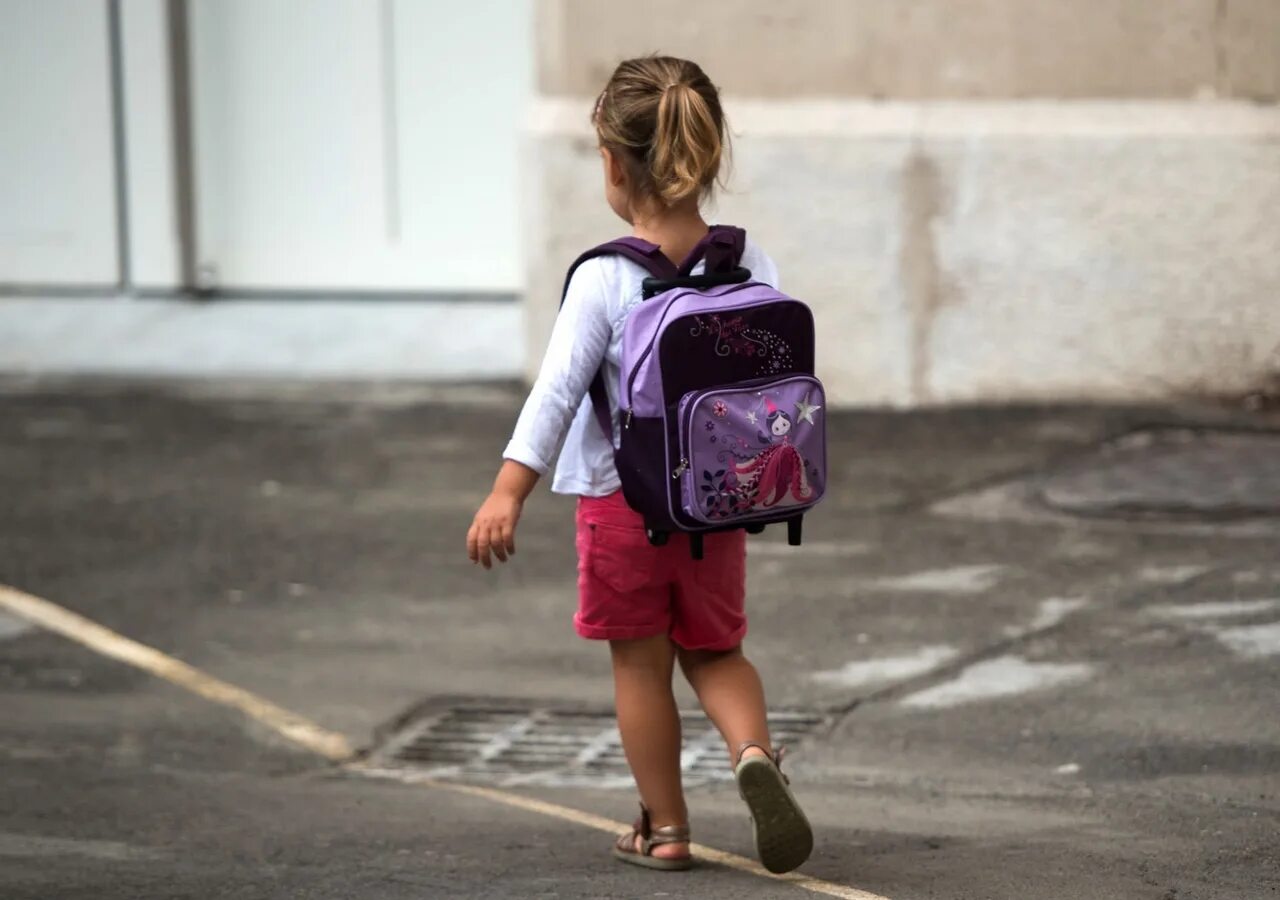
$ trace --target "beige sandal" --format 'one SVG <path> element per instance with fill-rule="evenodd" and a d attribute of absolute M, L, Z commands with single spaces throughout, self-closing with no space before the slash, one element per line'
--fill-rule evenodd
<path fill-rule="evenodd" d="M 771 872 L 779 874 L 795 870 L 808 859 L 813 849 L 813 833 L 809 822 L 789 788 L 789 780 L 779 769 L 784 753 L 782 748 L 770 755 L 767 748 L 755 742 L 746 742 L 739 747 L 734 771 L 740 794 L 748 806 L 753 821 L 757 851 L 762 865 Z M 743 758 L 743 752 L 752 747 L 762 750 L 766 755 Z"/>
<path fill-rule="evenodd" d="M 653 848 L 664 845 L 690 842 L 690 830 L 688 825 L 675 825 L 652 828 L 648 809 L 641 803 L 641 814 L 630 832 L 620 836 L 614 844 L 612 852 L 615 857 L 627 863 L 657 870 L 674 871 L 689 870 L 693 865 L 692 857 L 688 855 L 680 857 L 656 857 L 652 855 Z M 637 836 L 641 840 L 640 849 L 636 849 Z"/>

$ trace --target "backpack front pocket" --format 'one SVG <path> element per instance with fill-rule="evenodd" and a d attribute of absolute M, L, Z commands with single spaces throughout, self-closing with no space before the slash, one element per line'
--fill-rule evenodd
<path fill-rule="evenodd" d="M 793 375 L 779 378 L 757 380 L 685 394 L 678 407 L 680 457 L 671 475 L 680 483 L 680 504 L 683 515 L 710 526 L 766 519 L 780 519 L 815 505 L 825 491 L 825 398 L 822 384 L 811 375 Z"/>

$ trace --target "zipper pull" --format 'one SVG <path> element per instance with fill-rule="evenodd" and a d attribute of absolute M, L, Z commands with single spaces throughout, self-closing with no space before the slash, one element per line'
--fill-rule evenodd
<path fill-rule="evenodd" d="M 682 458 L 677 468 L 673 471 L 672 476 L 673 480 L 678 480 L 689 467 L 689 463 L 687 459 Z"/>
<path fill-rule="evenodd" d="M 629 407 L 626 411 L 623 428 L 625 429 L 629 429 L 632 421 L 633 412 Z"/>

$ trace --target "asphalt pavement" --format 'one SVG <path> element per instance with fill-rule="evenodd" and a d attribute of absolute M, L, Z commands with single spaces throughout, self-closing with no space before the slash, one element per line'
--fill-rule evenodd
<path fill-rule="evenodd" d="M 709 861 L 687 875 L 633 870 L 608 858 L 609 835 L 577 820 L 423 782 L 436 777 L 611 820 L 631 820 L 636 800 L 619 779 L 606 725 L 612 687 L 605 649 L 575 637 L 572 502 L 540 488 L 525 510 L 514 563 L 487 574 L 464 560 L 464 530 L 488 487 L 521 398 L 515 386 L 56 383 L 0 382 L 0 583 L 42 597 L 345 736 L 359 752 L 360 767 L 316 757 L 258 721 L 0 611 L 0 898 L 807 897 L 809 889 Z M 806 876 L 882 898 L 1098 898 L 1172 900 L 1280 897 L 1280 414 L 1202 403 L 1163 408 L 1069 407 L 841 413 L 830 416 L 831 496 L 808 520 L 802 549 L 771 533 L 751 543 L 748 654 L 759 664 L 772 707 L 805 723 L 787 765 L 819 836 Z M 740 857 L 752 856 L 749 823 L 732 787 L 707 760 L 690 770 L 694 840 Z"/>

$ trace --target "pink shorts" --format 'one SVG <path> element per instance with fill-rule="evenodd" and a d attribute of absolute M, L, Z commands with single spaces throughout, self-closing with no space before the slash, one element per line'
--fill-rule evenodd
<path fill-rule="evenodd" d="M 620 491 L 603 498 L 579 498 L 577 513 L 577 532 L 579 603 L 575 619 L 576 630 L 583 638 L 621 640 L 665 634 L 684 649 L 730 650 L 737 646 L 746 634 L 745 597 L 745 532 L 735 531 L 705 535 L 703 560 L 692 560 L 687 536 L 674 534 L 666 546 L 654 547 L 648 541 L 641 516 L 627 505 Z"/>

